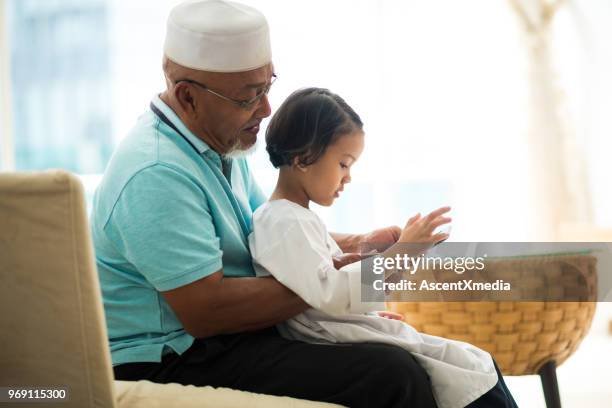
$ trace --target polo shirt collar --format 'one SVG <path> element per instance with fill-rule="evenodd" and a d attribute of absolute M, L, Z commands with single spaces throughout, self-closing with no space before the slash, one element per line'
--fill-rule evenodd
<path fill-rule="evenodd" d="M 201 139 L 192 133 L 184 124 L 178 116 L 166 103 L 162 101 L 159 95 L 155 95 L 152 102 L 172 123 L 195 147 L 200 154 L 204 154 L 207 150 L 213 152 L 211 148 Z"/>

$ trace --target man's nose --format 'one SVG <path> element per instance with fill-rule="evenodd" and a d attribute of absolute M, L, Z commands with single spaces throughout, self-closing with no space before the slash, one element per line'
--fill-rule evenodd
<path fill-rule="evenodd" d="M 258 119 L 261 118 L 265 118 L 271 115 L 271 106 L 268 99 L 268 95 L 266 94 L 260 99 L 258 107 L 256 111 L 256 116 Z"/>

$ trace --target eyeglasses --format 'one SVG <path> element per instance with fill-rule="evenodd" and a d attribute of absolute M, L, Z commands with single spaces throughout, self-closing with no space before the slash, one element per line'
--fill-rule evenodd
<path fill-rule="evenodd" d="M 256 106 L 263 97 L 268 94 L 272 85 L 277 79 L 277 75 L 272 73 L 271 81 L 264 87 L 252 98 L 248 100 L 239 100 L 228 97 L 221 94 L 212 90 L 205 85 L 197 81 L 189 79 L 184 79 L 175 81 L 175 85 L 181 82 L 186 82 L 195 85 L 208 92 L 218 97 L 233 103 L 241 108 L 245 110 L 249 110 Z"/>

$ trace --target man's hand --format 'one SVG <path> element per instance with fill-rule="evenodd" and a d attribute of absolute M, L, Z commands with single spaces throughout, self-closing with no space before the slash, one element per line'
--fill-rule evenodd
<path fill-rule="evenodd" d="M 338 270 L 342 268 L 343 266 L 356 262 L 360 261 L 362 258 L 361 254 L 357 253 L 344 253 L 340 255 L 332 258 L 334 266 L 334 268 Z"/>
<path fill-rule="evenodd" d="M 399 238 L 402 231 L 399 226 L 391 226 L 383 228 L 377 229 L 369 233 L 364 234 L 362 240 L 362 244 L 369 244 L 376 248 L 377 250 L 381 252 L 389 248 L 389 247 L 397 242 Z"/>

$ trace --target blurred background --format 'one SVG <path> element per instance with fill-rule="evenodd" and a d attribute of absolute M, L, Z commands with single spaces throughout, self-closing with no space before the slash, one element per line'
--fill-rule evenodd
<path fill-rule="evenodd" d="M 558 2 L 539 0 L 437 0 L 297 1 L 243 0 L 265 12 L 271 27 L 275 67 L 279 78 L 270 95 L 273 108 L 295 89 L 306 86 L 325 86 L 343 96 L 364 119 L 366 134 L 366 150 L 354 169 L 353 183 L 332 209 L 318 209 L 332 230 L 363 231 L 386 224 L 403 224 L 411 214 L 447 204 L 453 205 L 453 240 L 505 241 L 559 238 L 566 225 L 612 227 L 611 139 L 612 73 L 612 2 L 605 0 L 578 0 Z M 0 126 L 0 165 L 3 170 L 30 170 L 61 167 L 81 175 L 91 196 L 112 153 L 154 95 L 164 89 L 160 65 L 167 12 L 178 1 L 110 0 L 0 0 L 2 14 Z M 276 176 L 262 145 L 249 160 L 264 191 L 272 190 Z"/>
<path fill-rule="evenodd" d="M 270 23 L 277 79 L 269 97 L 274 110 L 292 91 L 305 86 L 326 86 L 343 97 L 359 112 L 366 126 L 366 150 L 353 172 L 353 182 L 332 208 L 316 208 L 332 231 L 361 232 L 385 225 L 400 224 L 417 211 L 429 211 L 440 205 L 452 205 L 454 241 L 612 240 L 612 114 L 612 3 L 608 0 L 341 0 L 311 1 L 240 0 L 263 11 Z M 166 15 L 176 0 L 0 0 L 0 168 L 4 171 L 65 168 L 81 176 L 90 199 L 116 146 L 147 107 L 152 96 L 164 88 L 161 64 Z M 604 406 L 612 397 L 604 383 L 610 372 L 610 337 L 606 336 L 610 307 L 594 322 L 593 335 L 559 371 L 562 395 L 568 407 Z M 510 378 L 509 382 L 521 407 L 544 406 L 538 379 Z M 272 191 L 277 177 L 262 146 L 249 159 L 257 179 L 266 192 Z"/>

